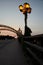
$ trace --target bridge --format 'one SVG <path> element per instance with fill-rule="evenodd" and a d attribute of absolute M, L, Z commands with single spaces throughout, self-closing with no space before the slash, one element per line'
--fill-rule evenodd
<path fill-rule="evenodd" d="M 32 37 L 29 37 L 27 36 L 27 37 L 24 37 L 21 33 L 11 27 L 5 25 L 0 25 L 0 30 L 8 30 L 8 31 L 11 31 L 17 34 L 17 35 L 20 36 L 21 40 L 19 43 L 18 39 L 16 39 L 14 40 L 13 38 L 12 40 L 0 40 L 0 65 L 36 65 L 37 64 L 37 65 L 43 65 L 43 46 L 37 44 L 37 42 L 36 43 L 33 43 L 34 40 L 33 41 L 30 38 L 34 39 Z M 42 39 L 43 39 L 43 36 L 42 36 Z M 22 35 L 22 36 L 21 35 Z M 36 36 L 35 37 L 36 37 Z M 40 36 L 39 36 L 40 37 Z M 30 41 L 29 40 L 30 40 Z M 32 42 L 31 41 L 32 41 Z"/>
<path fill-rule="evenodd" d="M 13 32 L 17 34 L 17 36 L 21 36 L 22 34 L 18 31 L 11 27 L 6 25 L 0 25 L 0 30 L 7 30 L 11 32 Z"/>

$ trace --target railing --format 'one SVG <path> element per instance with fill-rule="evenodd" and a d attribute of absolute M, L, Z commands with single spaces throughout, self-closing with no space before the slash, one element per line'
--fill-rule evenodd
<path fill-rule="evenodd" d="M 38 46 L 38 45 L 30 43 L 31 42 L 24 41 L 24 47 L 28 52 L 29 53 L 30 53 L 35 60 L 41 65 L 43 65 L 42 59 L 41 61 L 40 59 L 37 55 L 39 54 L 40 56 L 40 52 L 42 55 L 43 51 L 43 48 Z M 35 52 L 36 51 L 38 52 Z"/>
<path fill-rule="evenodd" d="M 32 56 L 33 59 L 34 57 L 34 61 L 35 59 L 38 64 L 39 65 L 43 65 L 43 47 L 39 46 L 36 44 L 34 44 L 30 42 L 26 41 L 23 39 L 22 38 L 23 42 L 23 46 L 26 51 Z"/>
<path fill-rule="evenodd" d="M 35 44 L 29 43 L 31 42 L 24 41 L 25 44 L 35 48 L 40 51 L 43 52 L 43 47 L 41 47 Z"/>

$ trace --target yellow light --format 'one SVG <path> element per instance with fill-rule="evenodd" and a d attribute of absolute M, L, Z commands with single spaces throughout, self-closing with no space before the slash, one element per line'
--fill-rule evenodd
<path fill-rule="evenodd" d="M 27 13 L 31 13 L 31 11 L 30 4 L 28 3 L 24 3 L 22 7 L 22 5 L 19 6 L 19 9 L 22 13 L 23 11 L 23 14 Z"/>
<path fill-rule="evenodd" d="M 21 6 L 20 4 L 19 8 L 22 13 L 23 8 L 22 4 Z"/>
<path fill-rule="evenodd" d="M 30 8 L 30 5 L 28 4 L 26 4 L 26 8 Z"/>
<path fill-rule="evenodd" d="M 26 3 L 24 3 L 23 7 L 26 8 L 30 8 L 30 4 Z"/>

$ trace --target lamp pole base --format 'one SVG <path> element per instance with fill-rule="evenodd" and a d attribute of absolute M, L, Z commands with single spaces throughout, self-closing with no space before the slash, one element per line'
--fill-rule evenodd
<path fill-rule="evenodd" d="M 29 27 L 25 26 L 25 29 L 24 36 L 31 36 L 32 31 L 31 30 Z"/>

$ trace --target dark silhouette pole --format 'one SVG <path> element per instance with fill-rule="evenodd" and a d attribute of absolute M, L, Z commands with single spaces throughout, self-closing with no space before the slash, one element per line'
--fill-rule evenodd
<path fill-rule="evenodd" d="M 23 7 L 21 4 L 19 7 L 20 11 L 23 12 L 24 16 L 25 14 L 25 30 L 24 35 L 26 36 L 30 36 L 31 31 L 32 32 L 30 28 L 27 27 L 27 13 L 31 13 L 31 11 L 30 4 L 26 3 L 24 3 Z"/>
<path fill-rule="evenodd" d="M 25 14 L 25 26 L 27 26 L 27 11 Z"/>

